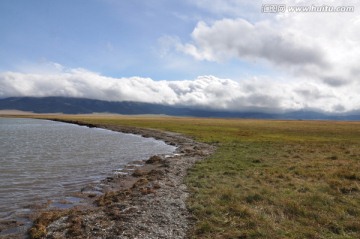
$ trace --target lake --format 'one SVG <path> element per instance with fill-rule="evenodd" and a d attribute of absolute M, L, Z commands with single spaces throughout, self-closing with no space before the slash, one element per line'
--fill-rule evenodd
<path fill-rule="evenodd" d="M 126 134 L 98 128 L 91 128 L 70 124 L 45 120 L 0 118 L 0 220 L 12 220 L 29 211 L 29 205 L 43 202 L 47 200 L 59 199 L 78 191 L 89 183 L 95 183 L 120 170 L 131 161 L 144 160 L 155 154 L 172 154 L 176 147 L 168 145 L 161 141 L 130 134 Z"/>

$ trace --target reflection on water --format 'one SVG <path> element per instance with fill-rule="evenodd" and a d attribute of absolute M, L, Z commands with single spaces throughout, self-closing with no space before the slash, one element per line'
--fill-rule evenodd
<path fill-rule="evenodd" d="M 0 220 L 14 218 L 18 214 L 23 212 L 24 208 L 30 204 L 67 195 L 73 192 L 78 192 L 80 188 L 91 182 L 98 181 L 104 178 L 114 170 L 119 169 L 127 163 L 136 160 L 143 160 L 154 154 L 168 154 L 174 152 L 174 147 L 153 139 L 147 139 L 139 136 L 114 132 L 102 129 L 90 129 L 86 127 L 50 121 L 29 119 L 12 119 L 0 118 Z"/>

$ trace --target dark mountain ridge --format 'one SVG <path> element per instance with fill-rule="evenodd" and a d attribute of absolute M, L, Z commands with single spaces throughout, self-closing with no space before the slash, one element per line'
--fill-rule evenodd
<path fill-rule="evenodd" d="M 178 105 L 174 106 L 148 103 L 123 101 L 124 102 L 114 102 L 90 99 L 61 97 L 10 97 L 8 98 L 0 99 L 0 110 L 15 110 L 28 111 L 36 113 L 53 113 L 76 114 L 105 113 L 110 113 L 130 115 L 145 114 L 163 114 L 173 116 L 215 117 L 228 118 L 244 118 L 267 119 L 293 119 L 316 120 L 360 120 L 360 113 L 348 114 L 327 114 L 319 112 L 309 111 L 297 111 L 282 113 L 248 112 L 222 111 L 211 109 L 203 109 Z"/>

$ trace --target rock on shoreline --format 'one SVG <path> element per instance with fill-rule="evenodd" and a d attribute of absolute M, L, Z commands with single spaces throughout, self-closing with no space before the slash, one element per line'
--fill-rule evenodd
<path fill-rule="evenodd" d="M 108 190 L 105 194 L 98 196 L 91 195 L 94 207 L 75 210 L 71 210 L 45 227 L 35 224 L 32 231 L 42 238 L 160 238 L 185 238 L 194 221 L 186 206 L 188 192 L 184 180 L 188 169 L 197 161 L 205 158 L 214 152 L 214 147 L 206 144 L 200 143 L 176 133 L 130 127 L 89 124 L 77 121 L 62 120 L 54 119 L 59 121 L 92 127 L 97 127 L 125 133 L 131 133 L 154 138 L 178 147 L 174 156 L 168 157 L 153 156 L 142 166 L 129 175 L 119 175 L 107 181 Z M 43 231 L 36 231 L 37 227 Z"/>

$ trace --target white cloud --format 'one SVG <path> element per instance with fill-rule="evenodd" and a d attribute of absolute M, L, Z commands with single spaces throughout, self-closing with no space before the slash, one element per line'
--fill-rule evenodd
<path fill-rule="evenodd" d="M 193 80 L 173 81 L 158 81 L 148 78 L 137 77 L 123 78 L 108 77 L 83 69 L 68 69 L 56 63 L 46 63 L 39 67 L 34 66 L 17 72 L 0 72 L 0 97 L 21 96 L 71 96 L 113 101 L 136 101 L 167 104 L 177 104 L 218 109 L 279 111 L 286 110 L 313 109 L 331 112 L 340 112 L 360 110 L 360 72 L 358 64 L 360 60 L 360 2 L 351 0 L 347 1 L 297 0 L 283 1 L 287 6 L 294 5 L 328 4 L 335 5 L 354 5 L 356 13 L 305 13 L 261 14 L 261 3 L 275 3 L 271 1 L 219 0 L 195 0 L 190 3 L 212 14 L 208 15 L 193 28 L 190 41 L 184 42 L 177 36 L 165 36 L 159 39 L 160 50 L 159 55 L 170 62 L 164 62 L 163 69 L 182 69 L 197 72 L 193 69 L 201 67 L 200 61 L 223 62 L 219 65 L 231 68 L 238 61 L 233 61 L 228 65 L 223 63 L 231 59 L 239 59 L 243 61 L 257 61 L 256 69 L 251 69 L 252 78 L 239 81 L 218 78 L 213 76 L 200 76 Z M 257 75 L 256 70 L 262 74 L 281 75 L 282 80 Z M 107 49 L 111 51 L 114 47 L 108 42 Z M 195 58 L 198 62 L 189 61 L 189 58 Z M 239 69 L 247 65 L 240 63 Z M 181 57 L 177 58 L 178 52 L 182 52 Z M 282 74 L 275 74 L 278 70 Z M 263 65 L 266 71 L 262 71 Z"/>
<path fill-rule="evenodd" d="M 360 89 L 360 84 L 355 82 L 345 86 L 334 88 L 321 82 L 309 82 L 305 81 L 291 82 L 284 82 L 265 79 L 249 79 L 238 82 L 230 79 L 222 79 L 212 76 L 201 76 L 193 80 L 175 81 L 155 81 L 149 78 L 136 77 L 126 78 L 116 78 L 108 77 L 82 69 L 67 69 L 63 67 L 57 67 L 53 73 L 34 73 L 4 72 L 0 73 L 0 97 L 25 96 L 57 96 L 76 97 L 115 101 L 135 101 L 166 104 L 174 104 L 219 109 L 226 109 L 242 111 L 249 110 L 276 111 L 306 109 L 310 108 L 332 112 L 356 110 L 360 109 L 360 97 L 358 93 Z"/>
<path fill-rule="evenodd" d="M 236 57 L 248 59 L 264 59 L 276 64 L 288 66 L 289 65 L 323 65 L 322 52 L 315 44 L 310 44 L 295 36 L 290 34 L 282 33 L 273 28 L 268 22 L 261 22 L 256 24 L 252 24 L 245 20 L 241 19 L 231 20 L 233 19 L 226 19 L 215 22 L 211 27 L 200 21 L 192 33 L 195 44 L 186 44 L 181 48 L 177 47 L 186 53 L 191 55 L 200 60 L 219 61 L 225 60 L 228 58 Z"/>
<path fill-rule="evenodd" d="M 339 6 L 355 6 L 355 13 L 328 13 L 324 12 L 306 13 L 291 13 L 287 11 L 282 14 L 261 14 L 261 4 L 274 3 L 270 1 L 263 1 L 250 4 L 254 12 L 254 7 L 258 8 L 258 18 L 249 20 L 244 18 L 240 8 L 247 9 L 250 5 L 241 0 L 214 1 L 214 3 L 207 0 L 198 0 L 193 3 L 209 11 L 218 9 L 218 13 L 223 12 L 227 18 L 205 22 L 200 20 L 191 33 L 192 41 L 181 44 L 180 40 L 174 44 L 176 49 L 201 61 L 209 61 L 222 62 L 232 59 L 240 59 L 244 61 L 256 61 L 264 65 L 271 65 L 275 71 L 280 70 L 288 74 L 290 79 L 297 80 L 306 78 L 311 81 L 320 81 L 333 87 L 337 87 L 359 80 L 358 62 L 360 61 L 360 17 L 358 13 L 360 6 L 359 1 L 301 1 L 291 0 L 282 2 L 288 6 L 297 5 L 308 6 L 315 5 L 320 6 L 324 5 Z"/>

